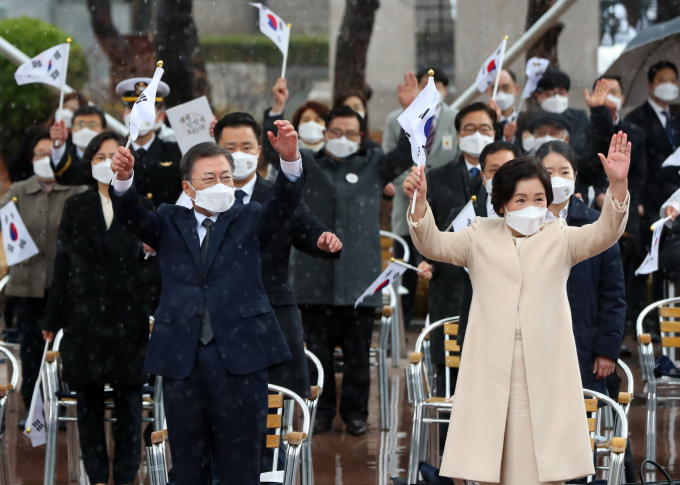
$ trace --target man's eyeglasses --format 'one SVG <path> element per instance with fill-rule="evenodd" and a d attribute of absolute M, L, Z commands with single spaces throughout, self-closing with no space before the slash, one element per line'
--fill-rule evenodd
<path fill-rule="evenodd" d="M 226 184 L 232 180 L 232 175 L 222 175 L 221 177 L 217 177 L 211 176 L 205 178 L 197 179 L 189 179 L 192 181 L 201 180 L 206 186 L 210 186 L 215 185 L 215 183 L 219 180 L 221 183 Z"/>
<path fill-rule="evenodd" d="M 477 131 L 483 135 L 489 136 L 493 134 L 494 132 L 493 128 L 489 124 L 484 124 L 478 127 L 473 124 L 468 124 L 461 129 L 461 133 L 466 136 L 474 134 Z"/>
<path fill-rule="evenodd" d="M 348 139 L 353 141 L 357 141 L 361 135 L 358 132 L 351 130 L 343 133 L 343 131 L 337 128 L 336 128 L 329 131 L 329 134 L 332 135 L 331 138 L 340 138 L 344 135 Z"/>
<path fill-rule="evenodd" d="M 33 155 L 33 161 L 38 160 L 51 155 L 47 152 L 34 152 Z"/>
<path fill-rule="evenodd" d="M 88 128 L 93 130 L 98 129 L 102 128 L 101 127 L 100 123 L 95 121 L 86 122 L 81 120 L 74 123 L 73 127 L 79 129 Z"/>

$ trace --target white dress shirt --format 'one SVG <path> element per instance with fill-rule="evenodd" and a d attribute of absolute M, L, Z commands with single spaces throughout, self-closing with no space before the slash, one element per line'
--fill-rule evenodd
<path fill-rule="evenodd" d="M 501 114 L 500 122 L 506 121 L 509 122 L 513 122 L 517 120 L 518 114 L 516 110 L 514 108 L 512 112 L 509 116 L 505 117 L 505 116 Z"/>
<path fill-rule="evenodd" d="M 59 148 L 55 148 L 53 143 L 51 146 L 51 159 L 55 169 L 64 155 L 66 148 L 66 144 L 61 145 Z M 79 158 L 83 158 L 84 151 L 77 147 L 76 148 L 76 152 Z"/>
<path fill-rule="evenodd" d="M 136 151 L 140 150 L 138 149 L 143 149 L 147 151 L 155 139 L 156 134 L 153 134 L 150 140 L 145 145 L 141 146 L 137 144 L 137 143 L 133 141 L 131 142 L 132 148 Z"/>
<path fill-rule="evenodd" d="M 254 190 L 255 185 L 257 180 L 257 176 L 255 176 L 241 188 L 236 188 L 237 191 L 242 190 L 245 194 L 243 198 L 243 204 L 249 203 Z"/>
<path fill-rule="evenodd" d="M 486 200 L 486 204 L 487 216 L 489 218 L 497 218 L 499 217 L 496 213 L 492 205 L 491 200 L 491 196 L 489 195 Z"/>
<path fill-rule="evenodd" d="M 559 218 L 563 219 L 566 221 L 568 213 L 569 203 L 565 206 L 565 207 L 560 210 L 559 214 Z M 546 223 L 549 222 L 553 221 L 558 219 L 556 218 L 552 212 L 548 210 L 546 214 L 545 221 Z"/>
<path fill-rule="evenodd" d="M 194 211 L 195 216 L 197 221 L 197 231 L 199 238 L 200 245 L 202 245 L 202 242 L 207 232 L 207 228 L 202 225 L 204 220 L 209 216 L 204 215 Z M 212 220 L 214 224 L 217 221 L 219 214 L 214 214 L 208 217 Z"/>
<path fill-rule="evenodd" d="M 107 229 L 109 229 L 113 220 L 114 215 L 111 200 L 103 195 L 100 191 L 99 193 L 100 199 L 102 206 L 103 213 Z"/>
<path fill-rule="evenodd" d="M 647 101 L 653 109 L 661 123 L 664 128 L 666 127 L 667 119 L 665 115 L 662 113 L 667 112 L 669 110 L 665 110 L 651 99 L 649 98 L 648 97 Z"/>
<path fill-rule="evenodd" d="M 481 173 L 481 168 L 479 164 L 478 165 L 474 165 L 470 163 L 463 157 L 467 168 L 468 174 L 472 168 L 477 168 Z"/>

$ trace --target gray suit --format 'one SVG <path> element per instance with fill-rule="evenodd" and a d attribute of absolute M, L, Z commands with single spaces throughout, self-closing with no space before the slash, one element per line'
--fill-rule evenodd
<path fill-rule="evenodd" d="M 430 153 L 427 157 L 426 171 L 443 165 L 457 158 L 459 154 L 454 123 L 458 111 L 443 102 L 435 127 L 435 135 L 433 145 Z M 392 213 L 392 232 L 402 236 L 409 236 L 409 231 L 405 216 L 409 201 L 403 189 L 402 184 L 410 172 L 410 168 L 394 180 L 395 190 Z M 385 153 L 395 148 L 401 128 L 397 120 L 398 116 L 402 113 L 403 109 L 398 109 L 388 115 L 384 132 L 382 146 Z M 452 136 L 451 150 L 443 150 L 443 136 Z"/>

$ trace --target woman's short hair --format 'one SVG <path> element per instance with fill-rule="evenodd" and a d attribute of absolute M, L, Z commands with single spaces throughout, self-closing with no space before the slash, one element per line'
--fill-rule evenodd
<path fill-rule="evenodd" d="M 298 130 L 299 125 L 302 114 L 307 110 L 310 109 L 316 113 L 319 117 L 325 121 L 330 111 L 328 107 L 320 102 L 311 100 L 306 102 L 297 109 L 293 115 L 291 122 L 295 130 Z"/>
<path fill-rule="evenodd" d="M 562 141 L 549 141 L 540 146 L 536 152 L 535 156 L 542 162 L 545 157 L 550 153 L 555 153 L 564 157 L 571 165 L 575 174 L 578 170 L 576 156 L 574 150 L 566 143 Z"/>
<path fill-rule="evenodd" d="M 535 157 L 521 157 L 507 162 L 498 169 L 493 178 L 493 187 L 491 195 L 491 201 L 494 211 L 498 214 L 504 216 L 504 206 L 513 198 L 517 184 L 520 180 L 527 180 L 535 178 L 539 179 L 543 185 L 546 193 L 547 206 L 551 205 L 553 200 L 552 186 L 549 174 L 540 160 Z"/>
<path fill-rule="evenodd" d="M 49 129 L 40 127 L 35 134 L 31 139 L 29 147 L 29 154 L 31 161 L 33 156 L 33 152 L 36 146 L 41 140 L 46 139 L 51 141 L 50 133 Z"/>
<path fill-rule="evenodd" d="M 125 140 L 121 136 L 114 132 L 108 131 L 103 131 L 93 138 L 83 152 L 82 162 L 86 173 L 91 174 L 91 164 L 92 160 L 99 150 L 104 142 L 108 140 L 113 140 L 120 146 L 125 145 Z"/>

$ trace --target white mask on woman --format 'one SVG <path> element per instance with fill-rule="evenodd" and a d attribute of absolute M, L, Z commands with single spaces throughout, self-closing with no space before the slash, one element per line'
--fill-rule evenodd
<path fill-rule="evenodd" d="M 328 139 L 325 144 L 325 149 L 332 155 L 338 158 L 345 158 L 357 152 L 359 143 L 354 141 L 351 141 L 344 136 L 339 138 Z"/>
<path fill-rule="evenodd" d="M 92 165 L 92 175 L 95 180 L 104 184 L 109 184 L 113 178 L 113 172 L 111 166 L 112 161 L 109 157 L 103 161 Z"/>
<path fill-rule="evenodd" d="M 678 85 L 668 82 L 661 84 L 657 85 L 654 90 L 654 95 L 663 101 L 669 102 L 675 100 L 678 96 Z"/>
<path fill-rule="evenodd" d="M 298 130 L 299 139 L 311 145 L 317 144 L 323 140 L 323 136 L 325 131 L 325 126 L 315 122 L 311 121 L 299 125 Z"/>
<path fill-rule="evenodd" d="M 575 185 L 575 181 L 560 177 L 552 177 L 551 181 L 553 193 L 553 203 L 560 204 L 564 202 L 569 199 L 574 192 Z"/>
<path fill-rule="evenodd" d="M 511 93 L 507 93 L 500 91 L 496 93 L 496 98 L 495 100 L 500 110 L 504 111 L 510 108 L 514 104 L 515 100 L 515 95 Z"/>
<path fill-rule="evenodd" d="M 256 170 L 258 163 L 258 156 L 240 151 L 231 153 L 232 157 L 233 157 L 235 166 L 233 176 L 235 180 L 242 180 L 247 178 Z"/>
<path fill-rule="evenodd" d="M 486 146 L 494 142 L 494 137 L 483 135 L 479 132 L 475 132 L 474 134 L 463 137 L 460 138 L 459 144 L 461 151 L 473 157 L 478 157 Z"/>
<path fill-rule="evenodd" d="M 568 107 L 568 96 L 556 95 L 545 99 L 541 103 L 541 107 L 546 111 L 554 113 L 563 113 Z"/>
<path fill-rule="evenodd" d="M 535 144 L 535 139 L 533 135 L 530 136 L 522 139 L 522 146 L 525 152 L 529 152 L 534 148 Z"/>
<path fill-rule="evenodd" d="M 547 208 L 543 207 L 530 206 L 522 209 L 510 212 L 509 212 L 505 206 L 505 218 L 507 225 L 522 235 L 530 236 L 538 232 L 546 217 Z"/>
<path fill-rule="evenodd" d="M 80 130 L 72 132 L 72 141 L 74 145 L 84 151 L 87 147 L 94 137 L 100 134 L 88 128 L 81 128 Z"/>
<path fill-rule="evenodd" d="M 41 178 L 47 180 L 54 180 L 54 173 L 52 169 L 52 164 L 50 156 L 46 156 L 33 162 L 33 170 L 36 175 Z"/>
<path fill-rule="evenodd" d="M 195 205 L 208 211 L 213 215 L 227 211 L 235 203 L 235 188 L 223 184 L 219 182 L 207 189 L 199 190 L 194 189 L 196 193 L 196 197 L 191 199 L 194 201 Z M 190 187 L 194 187 L 189 184 Z"/>

